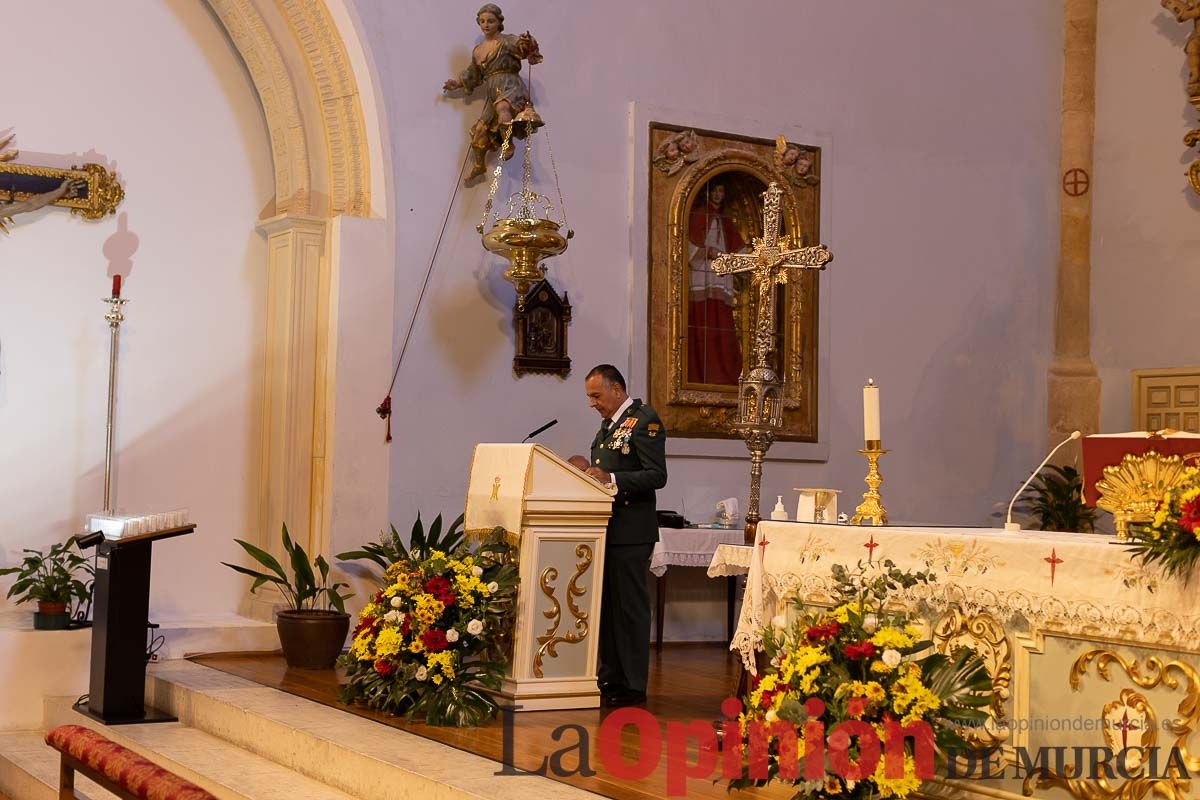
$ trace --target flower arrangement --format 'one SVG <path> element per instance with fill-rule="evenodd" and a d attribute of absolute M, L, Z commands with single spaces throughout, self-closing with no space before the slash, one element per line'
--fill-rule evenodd
<path fill-rule="evenodd" d="M 361 611 L 348 653 L 341 658 L 349 679 L 342 692 L 343 702 L 359 702 L 379 710 L 412 718 L 419 713 L 430 725 L 473 726 L 497 714 L 497 705 L 485 689 L 499 690 L 505 667 L 504 646 L 511 624 L 518 579 L 516 567 L 508 561 L 512 549 L 498 534 L 474 548 L 464 542 L 456 521 L 444 538 L 440 538 L 440 515 L 426 538 L 418 516 L 410 549 L 404 548 L 393 528 L 391 541 L 339 557 L 364 557 L 381 564 L 387 554 L 398 558 L 385 568 L 381 589 Z"/>
<path fill-rule="evenodd" d="M 741 743 L 748 754 L 740 777 L 730 781 L 730 789 L 764 785 L 777 778 L 797 786 L 795 798 L 909 797 L 931 773 L 936 755 L 969 748 L 962 736 L 963 727 L 983 725 L 991 698 L 991 680 L 980 657 L 967 648 L 950 656 L 938 653 L 888 596 L 897 590 L 935 581 L 933 573 L 903 571 L 888 561 L 851 571 L 838 564 L 832 568 L 836 597 L 833 609 L 809 608 L 798 602 L 794 621 L 778 616 L 764 635 L 764 653 L 770 667 L 752 678 L 739 720 Z"/>
<path fill-rule="evenodd" d="M 1133 544 L 1129 552 L 1146 565 L 1157 563 L 1168 577 L 1183 578 L 1185 585 L 1189 582 L 1200 554 L 1200 471 L 1195 467 L 1185 467 L 1181 482 L 1166 491 L 1149 525 L 1130 525 L 1130 534 Z"/>

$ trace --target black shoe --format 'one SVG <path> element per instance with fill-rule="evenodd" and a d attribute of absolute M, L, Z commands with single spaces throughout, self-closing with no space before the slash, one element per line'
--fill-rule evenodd
<path fill-rule="evenodd" d="M 629 690 L 623 686 L 615 684 L 605 684 L 599 685 L 599 689 L 602 699 L 606 699 L 615 696 L 628 693 Z"/>
<path fill-rule="evenodd" d="M 644 705 L 647 699 L 646 692 L 627 691 L 603 697 L 603 705 L 610 707 L 623 707 L 639 705 Z"/>

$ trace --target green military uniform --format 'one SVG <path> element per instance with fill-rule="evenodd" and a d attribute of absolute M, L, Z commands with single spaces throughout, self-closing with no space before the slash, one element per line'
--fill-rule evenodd
<path fill-rule="evenodd" d="M 606 693 L 645 692 L 649 661 L 650 611 L 647 577 L 648 563 L 658 536 L 655 490 L 663 488 L 667 480 L 665 449 L 666 432 L 656 412 L 635 398 L 629 407 L 610 425 L 603 425 L 591 444 L 591 465 L 614 475 L 618 491 L 613 501 L 612 515 L 607 528 L 600 627 L 598 683 Z"/>

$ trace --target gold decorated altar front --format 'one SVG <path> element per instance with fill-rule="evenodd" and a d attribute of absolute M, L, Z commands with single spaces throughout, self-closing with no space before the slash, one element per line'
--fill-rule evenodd
<path fill-rule="evenodd" d="M 905 605 L 919 616 L 935 646 L 947 653 L 964 646 L 974 647 L 986 661 L 996 687 L 988 726 L 972 734 L 979 743 L 998 747 L 989 771 L 1002 777 L 989 780 L 951 780 L 942 787 L 981 797 L 1139 798 L 1145 796 L 1200 797 L 1200 780 L 1187 784 L 1179 769 L 1200 773 L 1195 737 L 1200 711 L 1200 574 L 1186 586 L 1130 559 L 1123 545 L 1106 536 L 958 528 L 879 527 L 761 522 L 753 546 L 720 546 L 708 570 L 711 577 L 746 574 L 748 582 L 732 646 L 751 672 L 764 630 L 798 598 L 816 606 L 832 604 L 832 564 L 877 566 L 887 559 L 904 569 L 933 571 L 938 581 L 900 593 Z M 1042 782 L 1028 775 L 1033 765 L 1049 769 Z M 1090 768 L 1107 753 L 1111 754 L 1106 767 Z M 1073 764 L 1083 769 L 1078 778 L 1066 776 Z"/>

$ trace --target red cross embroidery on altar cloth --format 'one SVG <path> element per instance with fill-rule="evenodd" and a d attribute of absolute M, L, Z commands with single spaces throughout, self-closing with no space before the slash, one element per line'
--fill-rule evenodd
<path fill-rule="evenodd" d="M 760 552 L 760 557 L 765 560 L 765 552 L 766 546 L 770 543 L 765 537 L 759 542 Z"/>
<path fill-rule="evenodd" d="M 1050 571 L 1051 585 L 1054 585 L 1057 564 L 1066 563 L 1057 557 L 1055 548 L 1052 548 L 1051 556 L 1044 558 L 1044 561 L 1050 564 Z"/>
<path fill-rule="evenodd" d="M 869 556 L 868 561 L 869 565 L 873 563 L 873 550 L 880 545 L 874 541 L 873 532 L 868 542 L 863 544 L 863 547 L 868 549 Z"/>

